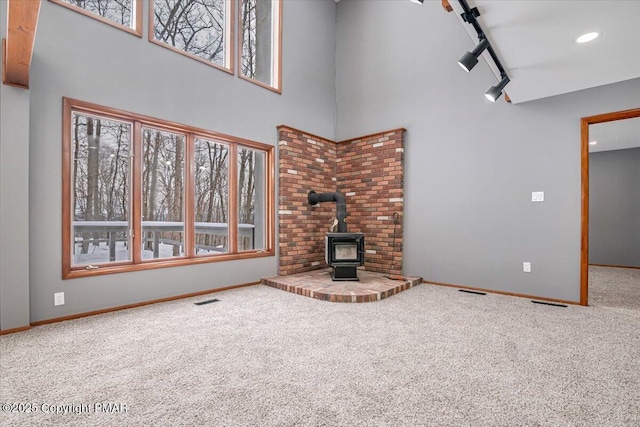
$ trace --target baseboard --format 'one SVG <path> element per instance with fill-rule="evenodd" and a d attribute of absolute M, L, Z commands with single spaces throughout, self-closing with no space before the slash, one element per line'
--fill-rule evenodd
<path fill-rule="evenodd" d="M 87 312 L 39 321 L 31 322 L 31 326 L 37 326 L 54 323 L 102 314 L 117 311 L 135 308 L 158 303 L 166 302 L 199 296 L 214 293 L 256 285 L 260 284 L 259 280 L 258 282 L 254 282 L 236 285 L 197 292 L 158 299 L 132 304 L 131 304 Z"/>
<path fill-rule="evenodd" d="M 580 302 L 549 298 L 517 293 L 495 290 L 452 284 L 431 281 L 429 280 L 423 280 L 423 283 L 431 284 L 441 286 L 451 287 L 471 290 L 497 294 L 516 297 L 560 303 L 565 304 L 576 305 L 580 305 Z"/>
<path fill-rule="evenodd" d="M 0 335 L 12 334 L 13 333 L 22 332 L 31 329 L 32 325 L 29 325 L 25 326 L 16 328 L 1 330 L 0 331 Z"/>
<path fill-rule="evenodd" d="M 640 266 L 623 266 L 615 265 L 599 264 L 595 264 L 589 263 L 589 266 L 607 267 L 614 268 L 634 269 L 640 269 Z"/>

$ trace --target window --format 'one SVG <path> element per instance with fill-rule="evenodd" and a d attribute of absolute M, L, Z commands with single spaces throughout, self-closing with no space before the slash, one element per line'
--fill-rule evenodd
<path fill-rule="evenodd" d="M 274 255 L 274 148 L 268 145 L 138 115 L 65 98 L 63 125 L 63 278 L 67 278 L 223 260 Z"/>
<path fill-rule="evenodd" d="M 142 0 L 49 0 L 52 2 L 101 21 L 141 37 L 142 33 Z"/>
<path fill-rule="evenodd" d="M 239 15 L 239 24 L 241 37 L 240 52 L 240 76 L 279 93 L 281 89 L 281 28 L 282 0 L 240 0 Z"/>
<path fill-rule="evenodd" d="M 238 242 L 239 250 L 265 249 L 265 237 L 263 231 L 266 218 L 265 201 L 266 193 L 265 178 L 265 153 L 261 151 L 240 147 L 238 151 L 238 214 L 239 218 L 238 231 Z"/>
<path fill-rule="evenodd" d="M 72 201 L 71 206 L 73 241 L 71 265 L 77 266 L 99 263 L 121 262 L 131 260 L 129 233 L 131 228 L 130 213 L 130 187 L 131 181 L 130 158 L 132 129 L 131 124 L 103 118 L 98 116 L 71 112 L 73 161 L 71 170 L 72 192 Z"/>
<path fill-rule="evenodd" d="M 227 226 L 229 215 L 229 184 L 228 173 L 229 149 L 227 145 L 202 138 L 195 138 L 195 223 L 195 253 L 203 255 L 214 253 L 227 253 L 229 249 L 229 235 Z"/>
<path fill-rule="evenodd" d="M 152 0 L 150 3 L 149 40 L 154 43 L 166 47 L 210 65 L 215 66 L 229 72 L 233 73 L 233 52 L 230 19 L 232 15 L 232 7 L 234 3 L 230 0 Z"/>
<path fill-rule="evenodd" d="M 142 132 L 143 145 L 142 152 L 142 205 L 143 259 L 180 257 L 185 255 L 184 175 L 185 165 L 185 135 L 153 128 L 143 127 Z"/>

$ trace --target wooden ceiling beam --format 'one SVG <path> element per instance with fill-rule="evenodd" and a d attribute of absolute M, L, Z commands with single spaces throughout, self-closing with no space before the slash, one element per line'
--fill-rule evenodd
<path fill-rule="evenodd" d="M 19 87 L 29 89 L 29 75 L 37 25 L 41 3 L 41 0 L 8 0 L 7 8 L 8 12 L 7 38 L 2 40 L 2 82 L 5 84 Z"/>

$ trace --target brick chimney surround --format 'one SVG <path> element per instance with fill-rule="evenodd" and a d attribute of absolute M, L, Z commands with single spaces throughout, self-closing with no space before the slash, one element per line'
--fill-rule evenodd
<path fill-rule="evenodd" d="M 347 224 L 349 232 L 365 234 L 365 271 L 402 275 L 403 247 L 403 223 L 404 129 L 396 129 L 344 141 L 336 142 L 283 125 L 278 127 L 279 181 L 278 209 L 279 229 L 279 275 L 283 276 L 316 270 L 328 267 L 324 260 L 325 250 L 325 233 L 329 232 L 336 214 L 335 203 L 324 203 L 311 206 L 307 200 L 308 191 L 325 192 L 337 191 L 345 195 L 348 213 Z M 395 253 L 393 247 L 395 226 Z"/>

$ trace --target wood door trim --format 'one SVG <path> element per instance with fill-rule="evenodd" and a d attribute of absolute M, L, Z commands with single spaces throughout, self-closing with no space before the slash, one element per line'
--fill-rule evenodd
<path fill-rule="evenodd" d="M 585 306 L 588 305 L 588 266 L 589 214 L 589 125 L 626 119 L 640 117 L 640 108 L 626 110 L 591 116 L 581 118 L 581 252 L 580 257 L 581 261 L 580 270 L 580 304 Z"/>

